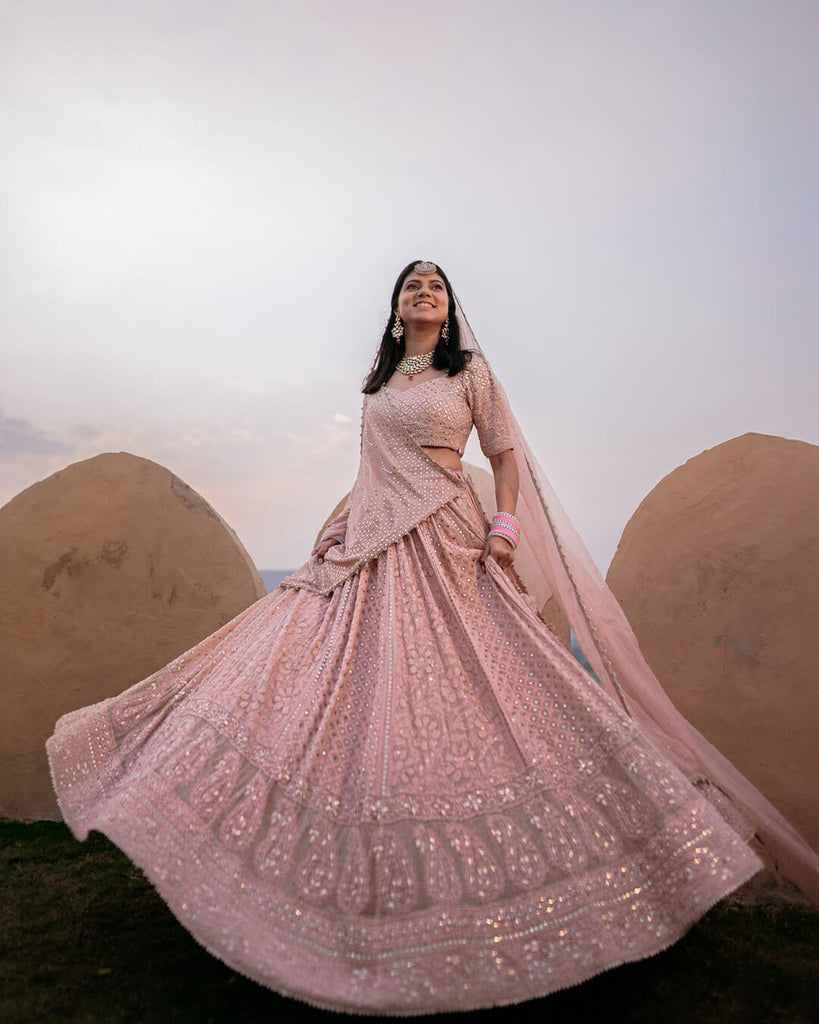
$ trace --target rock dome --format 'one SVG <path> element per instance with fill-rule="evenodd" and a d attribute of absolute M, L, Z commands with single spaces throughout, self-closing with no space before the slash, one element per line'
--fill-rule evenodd
<path fill-rule="evenodd" d="M 816 770 L 816 732 L 819 710 L 817 619 L 819 615 L 819 445 L 751 432 L 704 451 L 670 473 L 649 493 L 626 525 L 606 579 L 630 620 L 646 658 L 678 709 L 752 780 L 814 847 L 819 848 L 819 774 Z"/>
<path fill-rule="evenodd" d="M 146 677 L 215 630 L 266 593 L 262 580 L 234 532 L 199 494 L 163 466 L 126 453 L 107 453 L 75 464 L 24 490 L 0 510 L 0 815 L 21 819 L 60 817 L 49 778 L 44 744 L 60 714 L 115 694 Z"/>

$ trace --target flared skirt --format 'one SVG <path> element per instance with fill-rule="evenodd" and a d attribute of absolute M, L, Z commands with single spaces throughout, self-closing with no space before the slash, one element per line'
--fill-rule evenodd
<path fill-rule="evenodd" d="M 489 1007 L 541 996 L 621 963 L 653 954 L 676 940 L 704 911 L 760 869 L 760 860 L 710 803 L 655 749 L 547 628 L 511 573 L 478 561 L 488 526 L 474 494 L 469 486 L 328 595 L 280 587 L 157 673 L 115 697 L 63 716 L 47 745 L 54 785 L 65 819 L 78 839 L 95 829 L 107 835 L 144 871 L 178 919 L 209 951 L 243 974 L 287 995 L 339 1011 L 401 1015 Z"/>

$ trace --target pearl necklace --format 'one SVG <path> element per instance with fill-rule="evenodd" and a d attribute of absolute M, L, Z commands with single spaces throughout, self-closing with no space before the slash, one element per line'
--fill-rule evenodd
<path fill-rule="evenodd" d="M 423 372 L 432 364 L 434 351 L 418 355 L 406 356 L 396 365 L 396 370 L 407 376 L 411 382 L 415 374 Z"/>

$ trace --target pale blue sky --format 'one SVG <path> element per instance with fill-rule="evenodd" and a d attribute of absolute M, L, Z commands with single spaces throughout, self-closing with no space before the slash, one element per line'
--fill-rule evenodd
<path fill-rule="evenodd" d="M 0 15 L 0 503 L 64 465 L 99 452 L 125 450 L 157 460 L 197 488 L 233 526 L 260 567 L 294 567 L 304 561 L 323 517 L 352 483 L 358 457 L 359 387 L 378 341 L 394 276 L 410 258 L 431 258 L 446 268 L 543 466 L 604 572 L 629 515 L 661 477 L 704 449 L 752 429 L 818 443 L 819 163 L 819 4 L 810 2 L 444 2 L 426 5 L 348 0 L 333 2 L 5 0 Z"/>

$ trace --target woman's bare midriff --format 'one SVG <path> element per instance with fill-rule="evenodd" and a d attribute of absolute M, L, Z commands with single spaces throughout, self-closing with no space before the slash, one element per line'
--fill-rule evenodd
<path fill-rule="evenodd" d="M 461 470 L 462 466 L 460 457 L 457 451 L 444 447 L 434 447 L 422 446 L 424 451 L 437 463 L 445 468 L 453 470 Z"/>

